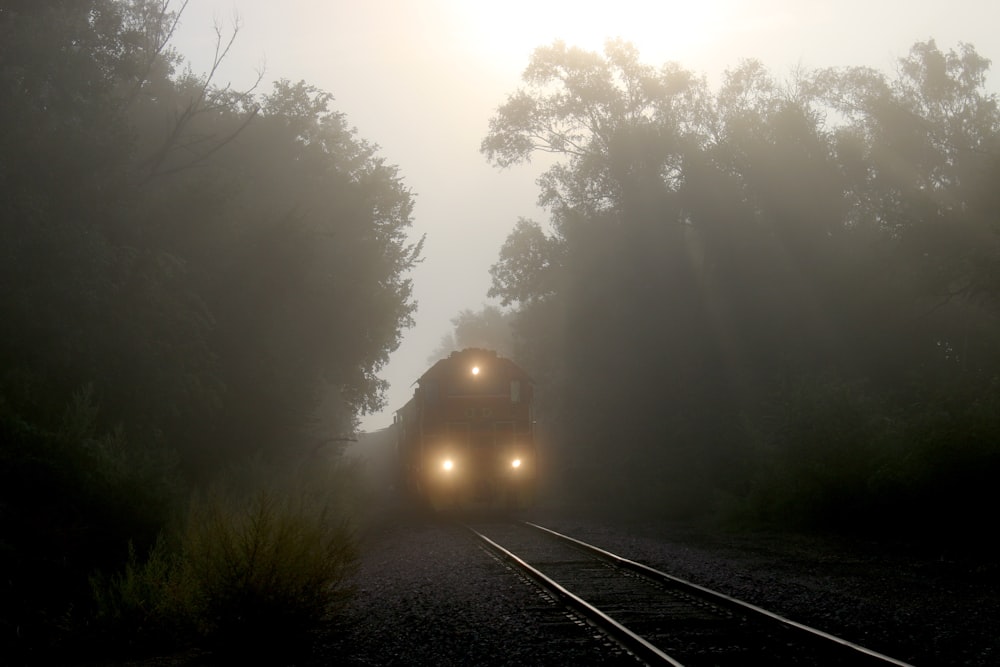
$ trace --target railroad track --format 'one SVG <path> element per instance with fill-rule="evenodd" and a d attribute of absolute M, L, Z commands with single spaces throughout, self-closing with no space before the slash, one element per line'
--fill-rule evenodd
<path fill-rule="evenodd" d="M 627 559 L 543 527 L 527 522 L 466 525 L 489 548 L 593 625 L 619 643 L 640 662 L 651 665 L 695 666 L 766 665 L 888 665 L 907 666 L 905 663 L 735 599 Z"/>

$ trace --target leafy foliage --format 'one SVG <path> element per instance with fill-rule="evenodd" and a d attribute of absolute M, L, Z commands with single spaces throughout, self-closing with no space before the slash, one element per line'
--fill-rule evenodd
<path fill-rule="evenodd" d="M 443 337 L 438 348 L 428 359 L 428 363 L 432 364 L 453 352 L 469 348 L 481 348 L 495 351 L 502 356 L 513 358 L 513 335 L 510 315 L 493 306 L 484 306 L 479 312 L 465 309 L 451 320 L 454 330 Z"/>
<path fill-rule="evenodd" d="M 98 606 L 97 623 L 100 633 L 119 639 L 123 653 L 154 649 L 165 650 L 205 642 L 222 652 L 260 658 L 277 650 L 285 659 L 308 647 L 348 594 L 343 582 L 357 558 L 347 521 L 343 485 L 348 480 L 346 468 L 333 468 L 290 476 L 280 483 L 263 480 L 259 463 L 229 476 L 191 504 L 190 512 L 176 536 L 158 541 L 145 560 L 139 561 L 133 550 L 122 574 L 107 578 L 95 578 L 92 582 Z"/>
<path fill-rule="evenodd" d="M 968 434 L 994 428 L 974 406 L 994 402 L 1000 369 L 996 311 L 997 203 L 993 186 L 1000 152 L 997 98 L 983 90 L 989 63 L 966 44 L 945 54 L 932 41 L 915 44 L 893 79 L 867 68 L 802 72 L 779 84 L 757 61 L 746 61 L 726 73 L 717 92 L 675 64 L 650 68 L 627 43 L 609 42 L 601 55 L 558 44 L 537 49 L 524 75 L 525 86 L 499 107 L 481 149 L 500 168 L 528 160 L 538 150 L 563 157 L 540 178 L 540 201 L 552 214 L 550 235 L 535 223 L 519 222 L 501 250 L 490 294 L 514 306 L 520 358 L 544 367 L 553 420 L 561 422 L 565 479 L 584 499 L 604 505 L 635 502 L 673 513 L 706 512 L 722 497 L 770 519 L 843 525 L 863 512 L 874 522 L 909 512 L 903 498 L 931 498 L 930 488 L 954 488 L 944 465 L 917 473 L 917 459 L 974 460 L 991 470 L 997 449 Z M 928 421 L 927 407 L 942 403 L 945 386 L 967 403 Z M 952 494 L 956 504 L 936 501 L 952 511 L 969 494 Z"/>
<path fill-rule="evenodd" d="M 237 462 L 260 456 L 277 472 L 292 466 L 331 438 L 352 432 L 360 414 L 380 408 L 385 384 L 378 376 L 415 310 L 408 272 L 420 258 L 421 242 L 408 239 L 413 200 L 399 173 L 331 107 L 332 96 L 307 84 L 279 80 L 268 94 L 217 86 L 212 78 L 236 35 L 218 34 L 217 57 L 208 75 L 196 76 L 169 44 L 181 10 L 167 0 L 89 0 L 41 3 L 15 0 L 0 6 L 0 338 L 0 510 L 5 522 L 0 564 L 28 580 L 52 582 L 32 600 L 23 585 L 7 584 L 0 619 L 0 646 L 27 654 L 48 642 L 68 607 L 85 608 L 87 574 L 114 571 L 127 563 L 129 542 L 144 554 L 171 518 L 183 513 L 188 490 L 207 485 Z M 155 559 L 128 571 L 132 582 L 153 579 L 162 570 Z M 273 558 L 308 565 L 303 554 L 283 547 Z M 270 506 L 260 512 L 283 525 L 295 519 Z M 260 531 L 284 529 L 272 522 Z"/>
<path fill-rule="evenodd" d="M 84 607 L 88 592 L 86 582 L 92 571 L 124 561 L 129 542 L 145 549 L 153 544 L 160 529 L 171 520 L 184 492 L 175 457 L 162 443 L 133 441 L 120 428 L 106 433 L 98 430 L 98 412 L 90 390 L 76 392 L 54 429 L 30 423 L 14 411 L 12 404 L 0 400 L 0 484 L 3 490 L 0 517 L 5 529 L 0 537 L 0 561 L 6 570 L 20 574 L 5 581 L 0 611 L 6 630 L 0 643 L 6 654 L 28 660 L 34 651 L 60 644 L 65 626 L 68 600 L 76 600 Z M 17 638 L 6 633 L 7 629 L 18 632 Z"/>

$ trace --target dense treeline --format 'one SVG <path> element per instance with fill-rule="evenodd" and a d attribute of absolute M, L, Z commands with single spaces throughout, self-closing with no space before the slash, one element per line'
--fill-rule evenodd
<path fill-rule="evenodd" d="M 718 89 L 673 63 L 654 69 L 626 42 L 608 42 L 603 55 L 555 44 L 536 50 L 524 75 L 525 86 L 500 105 L 481 148 L 491 163 L 504 168 L 546 151 L 561 158 L 539 178 L 540 202 L 551 214 L 550 226 L 524 219 L 513 229 L 492 269 L 492 295 L 516 310 L 517 355 L 539 382 L 549 422 L 558 426 L 559 475 L 583 498 L 605 506 L 644 505 L 674 514 L 724 508 L 729 514 L 810 525 L 974 528 L 976 508 L 994 505 L 989 489 L 1000 470 L 1000 118 L 996 97 L 984 89 L 989 63 L 968 44 L 944 53 L 932 41 L 916 44 L 892 77 L 864 68 L 800 71 L 781 82 L 754 60 L 726 72 Z"/>
<path fill-rule="evenodd" d="M 212 551 L 206 540 L 249 522 L 259 530 L 291 506 L 274 498 L 273 480 L 309 456 L 315 458 L 356 428 L 358 415 L 381 407 L 384 382 L 377 377 L 415 308 L 406 274 L 419 258 L 421 244 L 407 241 L 413 199 L 398 173 L 330 107 L 331 95 L 300 82 L 279 81 L 266 94 L 217 86 L 211 76 L 194 74 L 168 45 L 179 15 L 163 0 L 12 1 L 0 4 L 0 523 L 0 564 L 7 573 L 0 594 L 0 649 L 32 650 L 88 614 L 89 574 L 116 572 L 134 548 L 129 580 L 100 595 L 120 617 L 150 613 L 155 601 L 136 592 L 143 609 L 127 608 L 127 590 L 143 566 L 150 586 L 158 575 L 141 563 L 160 534 L 156 563 L 191 582 L 198 555 Z M 167 545 L 164 529 L 183 517 L 191 489 L 214 489 L 187 521 L 183 548 Z M 240 518 L 233 489 L 255 476 L 269 479 L 257 485 L 256 518 Z M 217 486 L 241 461 L 256 472 Z M 317 532 L 317 549 L 341 549 L 343 542 Z M 220 31 L 216 67 L 226 55 L 231 36 Z M 215 530 L 198 532 L 205 516 L 217 517 Z M 346 557 L 327 560 L 340 568 Z M 186 562 L 169 560 L 183 551 Z"/>

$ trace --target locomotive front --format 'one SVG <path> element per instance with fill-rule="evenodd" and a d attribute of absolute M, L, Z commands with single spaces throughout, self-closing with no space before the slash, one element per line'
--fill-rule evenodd
<path fill-rule="evenodd" d="M 535 449 L 532 428 L 532 385 L 529 377 L 513 362 L 487 350 L 467 349 L 439 361 L 420 377 L 412 400 L 397 413 L 398 449 L 406 486 L 435 509 L 524 508 L 532 502 L 535 480 Z"/>

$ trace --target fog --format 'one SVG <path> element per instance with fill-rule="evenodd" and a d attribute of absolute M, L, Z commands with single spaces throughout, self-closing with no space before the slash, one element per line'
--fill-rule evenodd
<path fill-rule="evenodd" d="M 541 154 L 530 164 L 503 171 L 490 167 L 478 150 L 494 110 L 521 85 L 520 77 L 534 48 L 559 40 L 599 52 L 607 38 L 621 37 L 635 44 L 644 63 L 657 66 L 671 60 L 719 85 L 723 72 L 748 57 L 762 61 L 779 80 L 789 78 L 795 69 L 863 65 L 890 72 L 915 41 L 933 38 L 946 50 L 968 41 L 986 58 L 999 58 L 993 26 L 1000 18 L 1000 8 L 990 0 L 850 2 L 777 0 L 678 2 L 567 2 L 507 2 L 501 7 L 456 1 L 394 2 L 383 0 L 362 3 L 298 0 L 276 4 L 261 0 L 198 0 L 188 5 L 175 43 L 197 71 L 205 71 L 212 54 L 215 20 L 227 31 L 238 16 L 241 31 L 219 79 L 237 84 L 252 81 L 258 68 L 265 67 L 265 82 L 281 77 L 304 80 L 335 95 L 334 107 L 394 165 L 417 196 L 411 237 L 428 236 L 423 262 L 413 273 L 418 309 L 415 322 L 383 373 L 390 383 L 386 410 L 363 418 L 365 428 L 379 428 L 391 423 L 391 412 L 409 399 L 413 382 L 460 310 L 482 308 L 490 282 L 488 267 L 496 262 L 500 246 L 520 215 L 546 223 L 549 215 L 535 205 L 539 190 L 533 182 L 547 162 Z"/>
<path fill-rule="evenodd" d="M 393 490 L 400 469 L 391 417 L 436 355 L 467 346 L 500 350 L 525 372 L 491 400 L 519 405 L 517 446 L 531 447 L 527 424 L 536 428 L 538 505 L 544 510 L 642 512 L 644 516 L 940 542 L 979 551 L 990 541 L 976 508 L 992 509 L 1000 468 L 1000 109 L 993 63 L 1000 10 L 993 2 L 795 2 L 607 3 L 333 2 L 86 0 L 52 3 L 17 0 L 0 4 L 0 526 L 0 568 L 10 573 L 0 597 L 0 654 L 18 664 L 102 663 L 202 646 L 224 651 L 307 649 L 350 593 L 342 588 L 359 554 L 356 528 L 372 516 L 371 485 L 389 506 L 414 506 Z M 462 405 L 481 452 L 511 430 L 514 414 Z M 420 437 L 411 439 L 413 460 L 424 452 Z"/>

